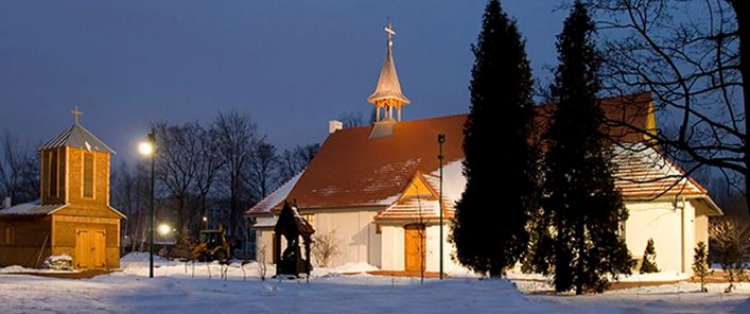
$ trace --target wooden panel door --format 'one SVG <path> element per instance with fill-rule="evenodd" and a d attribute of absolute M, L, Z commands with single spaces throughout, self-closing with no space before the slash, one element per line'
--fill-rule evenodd
<path fill-rule="evenodd" d="M 404 251 L 405 259 L 405 271 L 414 272 L 421 272 L 425 261 L 425 250 L 426 246 L 425 239 L 425 226 L 420 224 L 412 224 L 404 227 L 405 245 L 404 244 L 405 253 Z"/>
<path fill-rule="evenodd" d="M 81 269 L 104 268 L 106 265 L 106 230 L 78 229 L 76 233 L 75 261 L 74 262 L 75 267 Z"/>
<path fill-rule="evenodd" d="M 106 268 L 106 230 L 96 230 L 91 232 L 91 241 L 92 239 L 91 248 L 91 263 L 92 267 L 97 268 Z"/>
<path fill-rule="evenodd" d="M 90 237 L 89 230 L 85 229 L 78 229 L 76 233 L 75 259 L 74 264 L 76 268 L 82 268 L 80 269 L 90 268 L 90 255 L 88 251 L 90 247 Z"/>

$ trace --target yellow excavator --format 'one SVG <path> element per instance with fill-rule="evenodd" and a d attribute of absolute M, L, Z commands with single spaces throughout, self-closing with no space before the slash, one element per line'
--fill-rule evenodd
<path fill-rule="evenodd" d="M 194 245 L 191 250 L 192 258 L 201 261 L 211 261 L 216 260 L 221 261 L 225 261 L 231 258 L 231 251 L 230 244 L 227 240 L 225 235 L 223 226 L 219 226 L 219 229 L 202 230 L 200 231 L 198 244 Z"/>

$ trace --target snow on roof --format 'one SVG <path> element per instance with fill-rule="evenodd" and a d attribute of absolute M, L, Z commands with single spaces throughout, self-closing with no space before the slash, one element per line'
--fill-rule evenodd
<path fill-rule="evenodd" d="M 269 214 L 273 208 L 285 201 L 291 191 L 305 171 L 304 170 L 289 180 L 272 193 L 250 209 L 246 211 L 246 215 L 254 215 Z"/>
<path fill-rule="evenodd" d="M 709 207 L 718 215 L 722 212 L 710 198 L 706 189 L 682 171 L 679 167 L 653 147 L 647 146 L 641 143 L 614 145 L 613 150 L 614 155 L 613 162 L 615 169 L 614 174 L 616 187 L 620 190 L 625 199 L 652 199 L 660 197 L 676 197 L 699 198 L 705 200 Z"/>
<path fill-rule="evenodd" d="M 40 205 L 39 201 L 32 202 L 21 204 L 5 209 L 0 210 L 0 216 L 19 216 L 42 215 L 46 215 L 50 214 L 55 211 L 63 208 L 67 206 L 67 204 L 44 205 Z"/>
<path fill-rule="evenodd" d="M 270 216 L 272 217 L 259 217 L 257 221 L 252 227 L 254 229 L 270 229 L 274 228 L 277 223 L 279 217 L 275 216 Z"/>
<path fill-rule="evenodd" d="M 463 174 L 463 159 L 454 161 L 443 165 L 443 198 L 446 206 L 454 207 L 455 202 L 460 200 L 465 189 L 467 181 L 465 176 Z M 437 191 L 439 188 L 439 178 L 440 172 L 439 169 L 425 177 Z"/>

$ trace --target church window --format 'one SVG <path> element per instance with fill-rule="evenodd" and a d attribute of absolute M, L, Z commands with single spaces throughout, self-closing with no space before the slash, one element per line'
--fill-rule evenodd
<path fill-rule="evenodd" d="M 48 186 L 49 196 L 56 197 L 58 196 L 58 187 L 59 167 L 58 154 L 57 150 L 53 150 L 48 153 L 49 165 L 48 182 Z"/>
<path fill-rule="evenodd" d="M 12 245 L 13 243 L 13 228 L 9 226 L 6 226 L 3 231 L 3 238 L 2 243 L 6 245 Z"/>
<path fill-rule="evenodd" d="M 302 215 L 303 218 L 304 219 L 314 228 L 315 228 L 315 218 L 314 214 L 306 214 Z"/>
<path fill-rule="evenodd" d="M 84 153 L 83 168 L 83 196 L 87 198 L 94 198 L 94 157 L 92 153 Z"/>

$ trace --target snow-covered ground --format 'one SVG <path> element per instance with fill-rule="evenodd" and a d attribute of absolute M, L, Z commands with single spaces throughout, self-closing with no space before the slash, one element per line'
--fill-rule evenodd
<path fill-rule="evenodd" d="M 302 280 L 258 280 L 258 264 L 245 265 L 247 281 L 243 281 L 243 270 L 237 262 L 229 267 L 227 280 L 220 278 L 220 265 L 197 264 L 193 267 L 182 263 L 157 259 L 154 279 L 149 279 L 147 257 L 139 255 L 124 257 L 122 271 L 108 275 L 82 280 L 60 279 L 23 275 L 0 275 L 0 313 L 290 313 L 517 313 L 750 313 L 750 284 L 742 283 L 736 293 L 725 294 L 720 292 L 727 284 L 709 285 L 709 293 L 698 293 L 698 284 L 684 283 L 607 292 L 602 295 L 580 296 L 557 296 L 521 293 L 514 284 L 503 280 L 479 280 L 475 278 L 453 278 L 443 281 L 429 279 L 421 286 L 419 279 L 371 276 L 366 274 L 343 275 L 369 270 L 371 266 L 364 264 L 345 265 L 344 267 L 315 270 L 309 284 Z M 544 285 L 544 282 L 517 282 L 519 288 L 528 291 L 533 290 L 529 285 Z"/>

